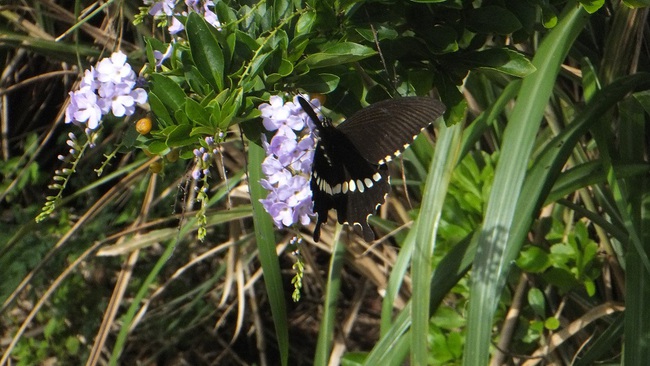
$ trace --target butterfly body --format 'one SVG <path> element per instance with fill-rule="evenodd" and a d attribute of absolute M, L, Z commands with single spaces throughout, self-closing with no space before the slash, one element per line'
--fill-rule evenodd
<path fill-rule="evenodd" d="M 313 238 L 318 242 L 320 235 L 320 225 L 326 223 L 329 210 L 333 208 L 337 211 L 337 221 L 341 224 L 348 224 L 361 231 L 365 241 L 372 241 L 375 236 L 368 223 L 368 219 L 385 200 L 390 188 L 390 179 L 386 163 L 398 156 L 410 144 L 420 131 L 431 123 L 443 113 L 445 108 L 443 104 L 430 98 L 408 97 L 378 102 L 356 113 L 335 128 L 328 119 L 320 120 L 306 100 L 298 98 L 300 104 L 317 126 L 319 138 L 315 153 L 310 184 L 313 195 L 314 211 L 318 216 Z"/>

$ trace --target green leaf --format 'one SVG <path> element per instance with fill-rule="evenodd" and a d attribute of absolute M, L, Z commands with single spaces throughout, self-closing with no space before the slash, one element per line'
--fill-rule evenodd
<path fill-rule="evenodd" d="M 546 270 L 551 264 L 549 257 L 547 252 L 540 248 L 536 246 L 530 246 L 521 252 L 520 257 L 516 260 L 516 264 L 524 271 L 534 273 L 540 273 Z"/>
<path fill-rule="evenodd" d="M 198 124 L 203 126 L 212 127 L 210 123 L 210 113 L 202 106 L 197 102 L 191 98 L 187 97 L 185 104 L 185 111 L 187 116 L 194 124 Z"/>
<path fill-rule="evenodd" d="M 302 34 L 306 34 L 310 32 L 314 24 L 316 17 L 316 13 L 312 8 L 301 15 L 296 24 L 295 35 L 297 36 Z"/>
<path fill-rule="evenodd" d="M 209 83 L 203 76 L 196 66 L 192 65 L 189 59 L 187 63 L 184 67 L 184 76 L 192 91 L 197 93 L 202 96 L 203 96 L 212 92 L 213 88 L 210 87 Z"/>
<path fill-rule="evenodd" d="M 499 6 L 489 5 L 473 9 L 467 12 L 467 21 L 466 25 L 468 29 L 474 32 L 487 34 L 494 33 L 505 35 L 510 34 L 522 28 L 522 25 L 517 17 L 509 10 Z"/>
<path fill-rule="evenodd" d="M 344 64 L 361 60 L 376 54 L 376 51 L 371 48 L 356 43 L 348 42 L 344 42 L 342 43 L 338 43 L 325 49 L 320 52 L 308 56 L 301 64 L 303 63 L 313 69 Z"/>
<path fill-rule="evenodd" d="M 592 14 L 599 10 L 604 4 L 604 0 L 579 0 L 580 3 L 585 9 L 589 14 Z"/>
<path fill-rule="evenodd" d="M 559 328 L 560 324 L 559 320 L 555 317 L 550 317 L 546 319 L 544 323 L 545 328 L 549 330 L 555 330 Z"/>
<path fill-rule="evenodd" d="M 442 329 L 453 330 L 464 326 L 466 322 L 463 316 L 456 311 L 456 310 L 446 306 L 443 306 L 439 308 L 431 319 L 431 322 L 436 325 Z"/>
<path fill-rule="evenodd" d="M 160 141 L 154 141 L 150 144 L 149 144 L 147 149 L 151 154 L 158 155 L 162 155 L 170 148 L 164 142 Z"/>
<path fill-rule="evenodd" d="M 545 2 L 542 2 L 541 6 L 542 14 L 542 23 L 545 28 L 550 29 L 557 25 L 558 19 L 557 13 L 553 7 L 549 5 Z"/>
<path fill-rule="evenodd" d="M 249 69 L 249 75 L 247 76 L 248 80 L 252 79 L 260 73 L 268 62 L 270 57 L 273 53 L 273 51 L 269 51 L 269 52 L 258 54 L 251 62 Z"/>
<path fill-rule="evenodd" d="M 543 318 L 546 312 L 545 298 L 543 292 L 537 288 L 531 288 L 528 292 L 528 302 L 531 307 L 535 313 L 537 315 Z"/>
<path fill-rule="evenodd" d="M 219 44 L 212 32 L 214 28 L 206 22 L 204 18 L 195 12 L 190 12 L 186 26 L 187 35 L 194 63 L 203 76 L 216 90 L 223 90 L 224 62 L 223 53 Z"/>
<path fill-rule="evenodd" d="M 290 13 L 292 9 L 292 1 L 286 0 L 273 0 L 274 20 L 274 24 L 278 23 Z"/>
<path fill-rule="evenodd" d="M 326 94 L 335 90 L 339 83 L 340 79 L 337 75 L 329 74 L 325 73 L 317 74 L 311 73 L 301 78 L 296 82 L 296 86 L 309 92 Z"/>
<path fill-rule="evenodd" d="M 151 89 L 150 94 L 153 93 L 162 103 L 166 107 L 167 111 L 175 111 L 183 108 L 185 100 L 185 93 L 177 82 L 166 76 L 155 73 L 151 75 L 151 84 L 150 82 Z"/>
<path fill-rule="evenodd" d="M 431 51 L 435 53 L 440 54 L 455 52 L 459 49 L 458 40 L 458 33 L 453 27 L 445 25 L 434 25 L 431 36 L 428 38 Z"/>
<path fill-rule="evenodd" d="M 198 136 L 202 137 L 207 136 L 213 136 L 215 133 L 215 128 L 211 127 L 200 126 L 202 127 L 193 127 L 190 133 L 190 136 Z"/>
<path fill-rule="evenodd" d="M 190 124 L 183 124 L 173 127 L 168 136 L 166 142 L 169 147 L 180 147 L 190 145 L 198 142 L 198 138 L 189 136 L 192 130 Z"/>
<path fill-rule="evenodd" d="M 280 63 L 280 65 L 278 68 L 278 74 L 279 74 L 284 77 L 289 76 L 293 71 L 293 64 L 292 62 L 288 60 L 283 58 Z"/>
<path fill-rule="evenodd" d="M 650 6 L 650 0 L 623 0 L 623 3 L 628 6 L 632 8 L 641 8 Z"/>
<path fill-rule="evenodd" d="M 151 91 L 148 94 L 148 100 L 152 113 L 153 113 L 158 124 L 163 128 L 175 124 L 172 118 L 169 114 L 165 106 L 159 98 Z"/>
<path fill-rule="evenodd" d="M 533 73 L 536 69 L 534 65 L 522 54 L 516 51 L 506 48 L 493 48 L 485 50 L 470 53 L 463 58 L 463 62 L 472 67 L 495 70 L 506 74 L 518 77 L 524 77 Z"/>
<path fill-rule="evenodd" d="M 375 32 L 378 41 L 387 40 L 385 39 L 392 40 L 398 38 L 398 33 L 394 29 L 383 26 L 378 26 L 380 27 L 373 32 L 373 29 L 369 28 L 356 28 L 355 31 L 364 38 L 367 42 L 375 42 Z"/>

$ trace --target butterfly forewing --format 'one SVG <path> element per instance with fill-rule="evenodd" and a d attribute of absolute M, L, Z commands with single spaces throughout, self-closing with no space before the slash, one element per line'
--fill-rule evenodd
<path fill-rule="evenodd" d="M 359 111 L 336 128 L 343 132 L 356 147 L 362 156 L 371 163 L 383 164 L 400 154 L 423 129 L 444 113 L 445 109 L 444 105 L 440 102 L 431 98 L 419 97 L 406 97 L 402 98 L 392 99 L 375 103 Z"/>

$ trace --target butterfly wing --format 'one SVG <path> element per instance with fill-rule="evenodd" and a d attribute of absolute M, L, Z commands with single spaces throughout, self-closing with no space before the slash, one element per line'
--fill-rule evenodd
<path fill-rule="evenodd" d="M 371 163 L 381 165 L 391 160 L 407 148 L 417 135 L 427 126 L 444 113 L 445 105 L 435 99 L 424 97 L 405 97 L 403 98 L 391 99 L 375 103 L 359 111 L 337 127 L 354 145 L 362 156 Z"/>
<path fill-rule="evenodd" d="M 327 221 L 328 211 L 333 208 L 337 210 L 337 219 L 339 223 L 351 225 L 360 232 L 366 241 L 374 241 L 374 233 L 368 223 L 368 217 L 376 212 L 377 207 L 384 203 L 386 196 L 390 189 L 388 172 L 386 167 L 370 163 L 364 159 L 353 144 L 343 135 L 336 132 L 327 145 L 319 143 L 316 150 L 314 160 L 314 166 L 310 183 L 313 194 L 314 210 L 318 215 L 314 236 L 315 241 L 320 237 L 320 225 Z"/>

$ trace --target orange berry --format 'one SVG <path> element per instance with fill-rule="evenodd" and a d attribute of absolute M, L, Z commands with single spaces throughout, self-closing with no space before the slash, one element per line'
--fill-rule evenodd
<path fill-rule="evenodd" d="M 152 127 L 152 120 L 148 116 L 137 121 L 135 126 L 138 133 L 142 135 L 146 135 L 147 134 L 151 131 Z"/>

